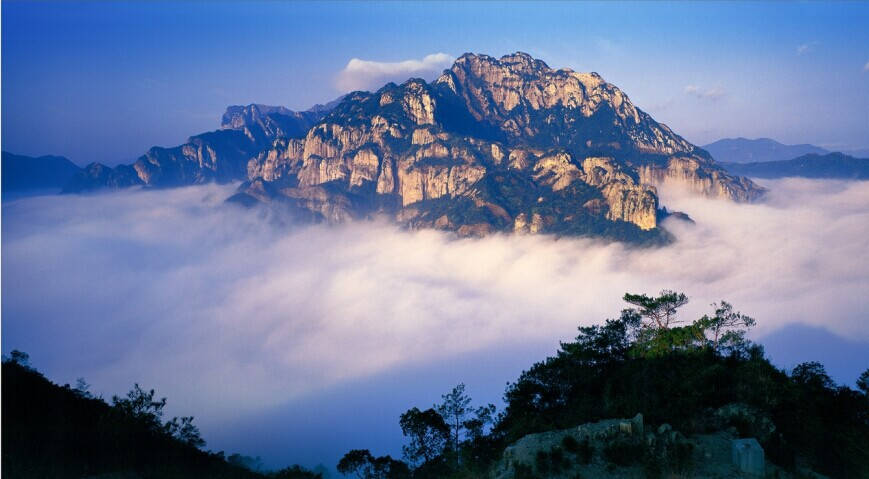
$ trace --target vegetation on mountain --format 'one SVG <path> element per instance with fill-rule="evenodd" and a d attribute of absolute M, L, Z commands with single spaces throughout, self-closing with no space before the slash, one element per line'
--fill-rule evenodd
<path fill-rule="evenodd" d="M 454 427 L 456 410 L 469 414 L 471 402 L 461 385 L 444 397 L 445 403 L 428 410 L 427 423 L 431 446 L 423 455 L 416 446 L 405 448 L 405 458 L 413 469 L 413 478 L 480 477 L 490 473 L 508 445 L 532 434 L 567 429 L 600 420 L 642 414 L 647 423 L 671 427 L 691 437 L 729 429 L 735 437 L 757 437 L 771 462 L 792 473 L 815 471 L 836 478 L 868 477 L 869 469 L 869 369 L 857 381 L 858 390 L 834 384 L 818 362 L 800 364 L 788 374 L 772 365 L 764 355 L 762 347 L 744 338 L 756 320 L 734 310 L 726 301 L 714 304 L 712 313 L 690 322 L 678 317 L 678 309 L 689 300 L 684 294 L 664 290 L 657 296 L 626 294 L 624 300 L 635 307 L 623 310 L 620 316 L 601 325 L 581 327 L 575 341 L 563 343 L 556 355 L 534 365 L 506 388 L 506 409 L 499 414 L 491 428 L 464 429 L 446 426 L 446 417 Z M 568 462 L 587 464 L 596 453 L 613 467 L 642 466 L 650 478 L 668 472 L 691 477 L 692 464 L 691 443 L 678 441 L 660 450 L 640 442 L 617 439 L 600 451 L 567 435 L 562 444 L 547 451 L 540 451 L 535 465 L 514 464 L 514 478 L 548 477 L 567 469 Z M 420 413 L 415 407 L 402 416 L 403 429 L 413 445 L 418 443 L 416 431 L 404 429 L 405 416 Z M 490 424 L 482 418 L 478 424 Z"/>

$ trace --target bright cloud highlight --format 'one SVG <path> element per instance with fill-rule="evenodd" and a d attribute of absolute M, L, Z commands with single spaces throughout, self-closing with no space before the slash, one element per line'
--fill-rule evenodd
<path fill-rule="evenodd" d="M 365 60 L 355 58 L 351 59 L 337 77 L 336 85 L 342 92 L 375 89 L 390 81 L 401 82 L 411 77 L 430 77 L 439 73 L 452 64 L 454 57 L 444 53 L 427 54 L 422 60 L 413 59 L 396 62 L 384 62 Z"/>

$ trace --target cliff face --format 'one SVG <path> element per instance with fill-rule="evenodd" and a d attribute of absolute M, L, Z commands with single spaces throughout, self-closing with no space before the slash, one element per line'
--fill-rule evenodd
<path fill-rule="evenodd" d="M 756 185 L 748 178 L 729 174 L 721 167 L 707 160 L 696 157 L 675 156 L 667 159 L 663 165 L 649 164 L 637 165 L 636 169 L 642 182 L 646 184 L 659 185 L 665 183 L 671 183 L 682 186 L 695 193 L 714 198 L 720 198 L 740 202 L 750 202 L 759 199 L 765 191 Z"/>
<path fill-rule="evenodd" d="M 299 113 L 261 105 L 228 108 L 219 131 L 191 138 L 187 144 L 168 149 L 154 148 L 132 165 L 137 175 L 120 177 L 154 187 L 246 178 L 234 200 L 249 204 L 253 202 L 281 203 L 302 215 L 331 222 L 383 214 L 411 227 L 429 227 L 452 230 L 464 235 L 480 235 L 498 231 L 602 235 L 632 239 L 658 238 L 658 199 L 655 184 L 678 181 L 705 195 L 746 202 L 757 198 L 763 191 L 747 179 L 730 176 L 700 150 L 634 106 L 626 95 L 596 74 L 553 69 L 522 52 L 496 59 L 485 55 L 464 54 L 432 84 L 415 78 L 400 85 L 388 84 L 376 92 L 353 92 L 336 104 Z M 103 173 L 94 183 L 105 181 Z"/>

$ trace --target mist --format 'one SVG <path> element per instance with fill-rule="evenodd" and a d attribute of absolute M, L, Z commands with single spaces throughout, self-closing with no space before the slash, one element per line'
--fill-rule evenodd
<path fill-rule="evenodd" d="M 664 184 L 661 202 L 670 209 L 689 213 L 695 224 L 671 218 L 662 224 L 677 240 L 666 248 L 642 249 L 587 239 L 502 235 L 463 240 L 439 231 L 406 231 L 385 221 L 303 226 L 269 209 L 247 210 L 223 202 L 236 186 L 207 185 L 160 191 L 132 190 L 86 196 L 41 196 L 2 202 L 2 349 L 28 351 L 34 366 L 61 385 L 83 376 L 105 398 L 126 392 L 135 381 L 169 398 L 169 415 L 195 415 L 210 449 L 264 456 L 267 464 L 334 462 L 351 446 L 400 455 L 399 412 L 415 405 L 428 406 L 452 385 L 464 381 L 477 402 L 498 402 L 505 383 L 576 335 L 576 328 L 619 315 L 624 292 L 655 293 L 665 288 L 686 292 L 692 300 L 680 313 L 687 320 L 711 311 L 710 303 L 724 299 L 758 320 L 752 339 L 770 338 L 772 361 L 784 367 L 834 354 L 838 343 L 848 344 L 851 360 L 838 360 L 833 379 L 850 385 L 869 363 L 867 240 L 869 233 L 869 183 L 788 179 L 762 183 L 770 190 L 765 202 L 747 205 L 697 198 Z"/>

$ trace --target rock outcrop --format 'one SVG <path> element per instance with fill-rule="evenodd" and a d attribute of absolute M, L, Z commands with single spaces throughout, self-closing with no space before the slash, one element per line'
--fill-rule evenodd
<path fill-rule="evenodd" d="M 739 202 L 750 202 L 758 199 L 763 195 L 764 190 L 745 177 L 730 175 L 724 170 L 708 160 L 696 157 L 675 156 L 666 160 L 663 165 L 657 164 L 637 165 L 637 171 L 641 181 L 646 184 L 659 185 L 671 184 L 680 186 L 692 192 L 709 197 L 726 199 Z"/>
<path fill-rule="evenodd" d="M 739 438 L 734 431 L 714 430 L 701 434 L 684 435 L 667 424 L 661 424 L 656 427 L 645 424 L 641 413 L 630 419 L 608 419 L 567 429 L 549 431 L 526 435 L 504 449 L 501 457 L 493 466 L 488 475 L 491 479 L 511 479 L 523 477 L 543 477 L 555 479 L 569 479 L 577 477 L 603 477 L 621 479 L 649 477 L 653 472 L 658 477 L 713 477 L 726 479 L 773 477 L 789 478 L 800 477 L 822 477 L 807 469 L 795 475 L 765 460 L 763 449 L 755 438 Z"/>

